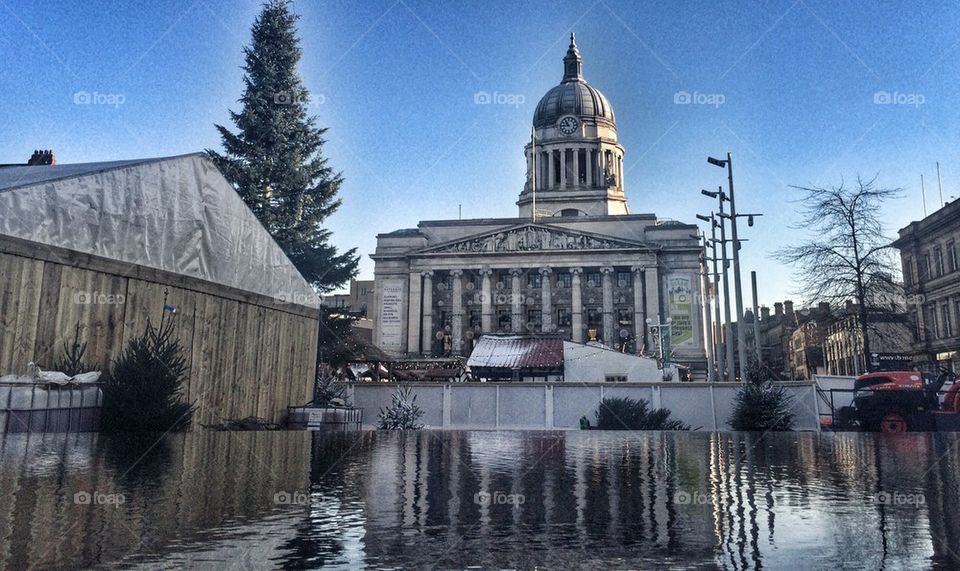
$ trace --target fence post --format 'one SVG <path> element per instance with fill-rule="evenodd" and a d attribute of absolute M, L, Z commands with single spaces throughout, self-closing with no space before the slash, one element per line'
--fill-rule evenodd
<path fill-rule="evenodd" d="M 495 409 L 495 428 L 499 429 L 500 423 L 500 388 L 499 384 L 495 386 L 495 400 L 496 404 Z"/>
<path fill-rule="evenodd" d="M 442 429 L 448 429 L 451 424 L 451 414 L 452 392 L 452 386 L 448 383 L 443 386 L 442 401 Z"/>
<path fill-rule="evenodd" d="M 545 429 L 554 429 L 554 408 L 553 389 L 553 385 L 548 383 L 544 387 L 544 394 L 545 400 L 544 404 L 545 408 Z"/>

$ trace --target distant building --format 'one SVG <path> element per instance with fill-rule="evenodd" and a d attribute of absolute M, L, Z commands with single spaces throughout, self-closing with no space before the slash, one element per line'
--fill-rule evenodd
<path fill-rule="evenodd" d="M 368 308 L 372 307 L 374 296 L 374 280 L 359 280 L 353 279 L 350 283 L 350 293 L 330 294 L 322 296 L 322 305 L 329 308 L 340 309 L 358 314 L 363 317 L 367 317 Z"/>
<path fill-rule="evenodd" d="M 423 221 L 414 227 L 378 235 L 374 254 L 376 289 L 373 342 L 388 354 L 412 356 L 471 355 L 482 333 L 547 333 L 575 343 L 597 342 L 630 353 L 655 353 L 658 338 L 650 324 L 671 320 L 672 361 L 703 372 L 706 368 L 701 299 L 701 255 L 696 225 L 658 219 L 654 214 L 631 214 L 624 190 L 624 147 L 619 143 L 616 118 L 608 98 L 584 80 L 580 50 L 571 37 L 561 82 L 546 92 L 531 117 L 535 143 L 528 141 L 523 150 L 528 174 L 517 201 L 517 218 L 487 218 Z"/>
<path fill-rule="evenodd" d="M 843 312 L 835 317 L 827 327 L 824 346 L 825 374 L 858 376 L 872 370 L 864 356 L 863 343 L 857 306 L 849 302 Z M 909 315 L 905 313 L 881 313 L 875 312 L 868 315 L 871 353 L 892 354 L 910 354 L 913 337 Z"/>
<path fill-rule="evenodd" d="M 900 252 L 907 300 L 916 329 L 916 335 L 912 347 L 923 367 L 929 371 L 937 365 L 950 366 L 955 371 L 960 370 L 960 262 L 957 244 L 960 240 L 960 200 L 955 200 L 922 220 L 913 222 L 899 231 L 899 237 L 893 244 Z"/>

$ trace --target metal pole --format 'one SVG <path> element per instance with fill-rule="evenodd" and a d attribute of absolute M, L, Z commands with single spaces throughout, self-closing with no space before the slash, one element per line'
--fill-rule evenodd
<path fill-rule="evenodd" d="M 758 366 L 762 365 L 762 355 L 759 331 L 759 311 L 758 302 L 757 279 L 756 271 L 751 271 L 752 300 L 753 304 L 753 325 L 755 342 L 756 356 Z"/>
<path fill-rule="evenodd" d="M 703 331 L 703 338 L 706 345 L 706 350 L 708 361 L 708 381 L 713 382 L 716 380 L 715 373 L 715 349 L 712 342 L 713 340 L 710 308 L 708 287 L 709 281 L 709 270 L 706 261 L 706 242 L 705 238 L 702 247 L 702 257 L 700 277 L 701 277 L 701 314 L 704 326 Z"/>
<path fill-rule="evenodd" d="M 735 382 L 734 350 L 732 342 L 730 296 L 730 291 L 728 273 L 728 259 L 726 255 L 726 239 L 725 220 L 723 216 L 723 200 L 720 200 L 721 240 L 721 246 L 723 277 L 724 317 L 725 315 L 724 332 L 724 340 L 726 352 L 727 378 L 728 382 Z"/>
<path fill-rule="evenodd" d="M 711 239 L 713 270 L 713 301 L 715 317 L 713 327 L 713 336 L 717 366 L 717 372 L 718 380 L 723 378 L 724 372 L 724 348 L 722 336 L 722 324 L 720 308 L 720 284 L 717 253 L 716 222 L 716 215 L 711 213 Z"/>
<path fill-rule="evenodd" d="M 738 240 L 736 206 L 735 201 L 732 168 L 732 155 L 728 151 L 727 158 L 731 227 L 733 247 L 733 262 L 735 297 L 737 317 L 737 339 L 740 377 L 744 380 L 744 368 L 746 360 L 745 334 L 743 320 L 743 305 L 739 255 L 740 244 Z"/>

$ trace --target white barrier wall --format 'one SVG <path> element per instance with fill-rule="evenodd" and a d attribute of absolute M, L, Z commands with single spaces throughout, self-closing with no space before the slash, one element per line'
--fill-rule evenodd
<path fill-rule="evenodd" d="M 672 417 L 701 430 L 729 430 L 728 421 L 739 384 L 715 383 L 515 383 L 412 383 L 402 385 L 410 387 L 418 405 L 425 413 L 421 420 L 427 428 L 452 429 L 578 429 L 580 417 L 586 416 L 595 426 L 597 409 L 601 399 L 609 397 L 626 397 L 646 400 L 655 408 L 668 408 Z M 364 428 L 375 428 L 380 410 L 390 405 L 392 396 L 398 385 L 393 383 L 356 383 L 349 386 L 348 402 L 363 410 Z M 813 382 L 787 382 L 782 384 L 791 396 L 796 430 L 819 431 L 819 406 Z"/>

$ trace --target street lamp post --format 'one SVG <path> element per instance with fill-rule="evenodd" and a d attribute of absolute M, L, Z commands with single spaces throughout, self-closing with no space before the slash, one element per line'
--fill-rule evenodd
<path fill-rule="evenodd" d="M 714 342 L 714 334 L 711 322 L 712 320 L 709 296 L 709 270 L 707 264 L 709 258 L 706 251 L 708 240 L 704 234 L 699 232 L 695 235 L 691 235 L 692 238 L 696 239 L 701 246 L 701 263 L 700 267 L 701 291 L 701 309 L 700 314 L 704 322 L 703 335 L 709 336 L 709 340 L 706 344 L 706 350 L 708 365 L 708 381 L 712 382 L 716 382 L 716 346 Z M 697 215 L 699 219 L 701 215 Z"/>
<path fill-rule="evenodd" d="M 743 320 L 743 302 L 739 255 L 740 244 L 738 240 L 737 218 L 732 171 L 732 155 L 728 151 L 726 160 L 720 160 L 709 157 L 708 162 L 722 168 L 727 167 L 728 177 L 731 229 L 733 245 L 733 263 L 735 298 L 737 321 L 737 348 L 741 377 L 743 379 L 743 372 L 746 362 L 745 331 Z"/>
<path fill-rule="evenodd" d="M 711 246 L 711 258 L 713 272 L 713 292 L 714 320 L 712 337 L 716 366 L 716 376 L 722 380 L 725 365 L 723 336 L 722 331 L 723 323 L 721 319 L 720 300 L 720 276 L 717 264 L 725 261 L 718 258 L 717 251 L 718 240 L 716 232 L 721 225 L 713 211 L 710 216 L 696 215 L 698 219 L 709 222 L 711 226 L 711 237 L 708 241 Z"/>
<path fill-rule="evenodd" d="M 717 216 L 720 220 L 720 237 L 722 267 L 724 307 L 724 343 L 726 351 L 727 381 L 732 382 L 736 381 L 736 370 L 734 356 L 734 347 L 732 341 L 732 320 L 730 302 L 729 271 L 729 260 L 726 254 L 726 244 L 730 241 L 726 237 L 726 222 L 727 216 L 724 211 L 724 202 L 728 200 L 721 187 L 715 192 L 701 191 L 703 195 L 718 199 L 719 209 Z"/>

